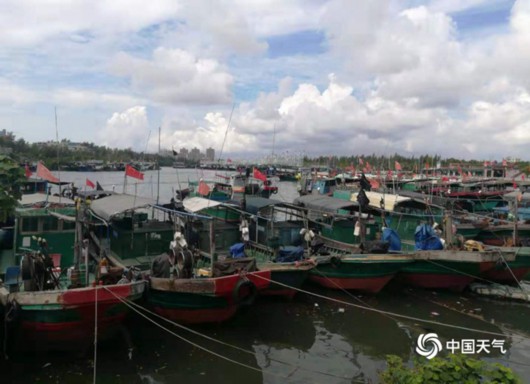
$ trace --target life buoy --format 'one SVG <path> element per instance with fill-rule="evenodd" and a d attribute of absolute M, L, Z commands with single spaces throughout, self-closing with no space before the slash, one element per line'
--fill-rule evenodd
<path fill-rule="evenodd" d="M 257 296 L 258 292 L 256 286 L 251 281 L 244 279 L 240 279 L 234 287 L 232 294 L 233 302 L 237 305 L 244 306 L 248 306 L 252 304 L 255 300 Z"/>
<path fill-rule="evenodd" d="M 330 258 L 330 263 L 333 268 L 339 268 L 341 264 L 341 258 L 337 256 L 334 256 Z"/>

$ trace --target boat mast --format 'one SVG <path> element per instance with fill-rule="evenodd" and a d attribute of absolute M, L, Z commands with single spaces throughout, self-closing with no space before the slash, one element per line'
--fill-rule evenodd
<path fill-rule="evenodd" d="M 56 105 L 54 109 L 55 113 L 55 123 L 56 133 L 57 153 L 57 164 L 59 183 L 59 201 L 61 200 L 62 192 L 62 188 L 60 180 L 61 179 L 60 174 L 59 157 L 59 153 L 60 147 L 59 142 L 58 127 L 57 110 Z"/>
<path fill-rule="evenodd" d="M 157 205 L 159 204 L 160 190 L 160 160 L 159 162 L 160 156 L 161 136 L 161 126 L 159 126 L 158 146 L 157 163 L 158 174 L 157 175 L 157 197 L 156 201 Z"/>

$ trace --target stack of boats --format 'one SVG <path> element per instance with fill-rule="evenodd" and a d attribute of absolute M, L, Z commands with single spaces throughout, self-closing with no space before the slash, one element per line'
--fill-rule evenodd
<path fill-rule="evenodd" d="M 292 298 L 308 279 L 326 288 L 378 293 L 393 279 L 417 287 L 462 290 L 475 280 L 516 283 L 530 270 L 530 253 L 525 247 L 495 247 L 468 241 L 475 223 L 464 215 L 451 217 L 446 210 L 415 198 L 364 191 L 343 193 L 333 197 L 319 194 L 302 196 L 290 203 L 245 193 L 243 188 L 241 201 L 194 196 L 162 205 L 151 199 L 102 191 L 79 195 L 76 202 L 64 199 L 54 202 L 44 194 L 45 200 L 18 208 L 14 227 L 13 248 L 2 250 L 0 262 L 4 279 L 0 287 L 0 296 L 9 344 L 52 347 L 56 344 L 89 345 L 97 323 L 98 337 L 110 336 L 117 331 L 127 312 L 129 301 L 141 300 L 146 307 L 169 319 L 182 323 L 202 323 L 226 321 L 241 307 L 251 305 L 258 295 L 274 295 Z M 14 342 L 22 338 L 34 341 L 31 345 Z"/>

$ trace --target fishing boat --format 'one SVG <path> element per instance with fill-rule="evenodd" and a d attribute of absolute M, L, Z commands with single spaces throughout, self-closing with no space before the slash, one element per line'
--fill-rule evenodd
<path fill-rule="evenodd" d="M 244 240 L 244 251 L 247 256 L 255 258 L 259 268 L 271 271 L 271 284 L 269 288 L 259 293 L 263 295 L 283 296 L 291 299 L 302 286 L 308 277 L 310 272 L 315 266 L 314 261 L 309 259 L 305 249 L 302 234 L 306 224 L 303 213 L 299 208 L 287 203 L 276 200 L 257 197 L 248 197 L 246 201 L 246 210 L 239 228 L 241 236 Z"/>
<path fill-rule="evenodd" d="M 150 277 L 145 304 L 161 315 L 178 322 L 187 323 L 200 323 L 219 322 L 227 320 L 235 314 L 238 308 L 252 303 L 258 290 L 265 289 L 270 283 L 270 272 L 257 270 L 252 264 L 235 263 L 230 260 L 222 260 L 217 258 L 219 248 L 228 249 L 228 241 L 225 237 L 226 231 L 220 223 L 212 217 L 187 211 L 181 206 L 170 204 L 156 204 L 154 200 L 128 195 L 117 194 L 92 202 L 88 210 L 90 215 L 96 218 L 90 224 L 88 230 L 96 249 L 106 253 L 107 257 L 116 265 L 129 268 L 134 266 L 144 271 Z M 158 259 L 169 256 L 169 252 L 175 252 L 174 270 L 166 276 L 160 276 L 152 271 Z M 181 244 L 179 250 L 175 250 L 174 242 Z M 213 204 L 209 208 L 217 206 Z"/>
<path fill-rule="evenodd" d="M 209 269 L 204 268 L 191 278 L 179 278 L 173 277 L 163 278 L 151 277 L 147 298 L 148 305 L 161 315 L 176 322 L 188 324 L 215 323 L 226 321 L 234 316 L 239 308 L 252 304 L 259 290 L 262 290 L 269 286 L 270 276 L 270 271 L 257 271 L 251 260 L 238 260 L 224 261 L 214 265 L 214 271 L 222 269 L 225 274 L 212 273 Z"/>
<path fill-rule="evenodd" d="M 316 268 L 310 272 L 310 280 L 328 288 L 337 289 L 349 289 L 372 293 L 377 293 L 406 265 L 413 262 L 413 258 L 407 254 L 401 254 L 398 249 L 393 249 L 388 245 L 377 240 L 382 231 L 381 227 L 374 221 L 370 210 L 362 210 L 357 203 L 326 196 L 307 195 L 296 198 L 294 204 L 303 208 L 308 218 L 307 241 L 311 243 L 311 252 L 317 264 Z"/>
<path fill-rule="evenodd" d="M 476 251 L 453 249 L 443 249 L 441 250 L 418 250 L 413 255 L 415 262 L 401 269 L 398 277 L 400 281 L 408 285 L 424 288 L 435 289 L 446 289 L 459 292 L 465 289 L 469 284 L 478 279 L 485 273 L 494 269 L 496 265 L 504 260 L 509 261 L 515 261 L 515 252 L 511 250 L 490 249 L 481 251 Z"/>
<path fill-rule="evenodd" d="M 190 196 L 204 197 L 213 200 L 222 202 L 231 200 L 236 201 L 241 201 L 244 197 L 251 196 L 258 196 L 268 198 L 277 193 L 278 189 L 276 182 L 277 178 L 269 177 L 255 169 L 253 174 L 247 173 L 248 174 L 236 173 L 225 175 L 217 174 L 217 180 L 207 180 L 189 181 Z"/>
<path fill-rule="evenodd" d="M 268 270 L 271 274 L 271 284 L 265 289 L 259 289 L 259 295 L 273 295 L 291 298 L 297 293 L 296 288 L 300 288 L 306 279 L 309 271 L 315 265 L 306 259 L 304 249 L 298 245 L 302 244 L 300 230 L 304 227 L 299 210 L 291 205 L 276 200 L 253 196 L 247 196 L 245 200 L 244 211 L 240 206 L 224 203 L 211 204 L 208 199 L 193 198 L 193 204 L 186 204 L 190 199 L 183 200 L 187 211 L 212 217 L 215 221 L 215 229 L 216 247 L 222 241 L 221 247 L 216 248 L 219 257 L 230 258 L 248 257 L 256 260 L 258 270 L 263 271 Z M 208 254 L 207 244 L 203 243 L 200 249 L 204 254 Z M 238 218 L 237 223 L 231 220 L 236 214 Z M 231 239 L 231 243 L 227 246 L 226 239 Z"/>
<path fill-rule="evenodd" d="M 45 350 L 82 350 L 93 343 L 96 324 L 98 330 L 97 339 L 109 338 L 117 333 L 127 313 L 127 308 L 121 301 L 126 300 L 132 301 L 141 298 L 145 288 L 145 282 L 138 275 L 131 272 L 124 274 L 123 268 L 112 268 L 111 264 L 105 264 L 105 269 L 96 269 L 96 273 L 89 273 L 87 243 L 80 244 L 80 237 L 76 236 L 76 242 L 70 243 L 76 254 L 68 271 L 63 267 L 64 261 L 61 254 L 51 254 L 49 243 L 45 237 L 39 237 L 35 240 L 31 239 L 27 247 L 33 247 L 36 240 L 39 249 L 23 248 L 23 254 L 15 254 L 16 259 L 20 261 L 6 269 L 3 282 L 0 286 L 0 302 L 4 309 L 4 317 L 6 324 L 6 339 L 9 345 L 16 349 Z M 60 220 L 67 221 L 71 218 L 77 226 L 75 233 L 80 234 L 81 223 L 74 217 L 62 215 Z"/>
<path fill-rule="evenodd" d="M 353 245 L 336 241 L 329 239 L 316 237 L 315 244 L 319 244 L 319 249 L 313 258 L 317 264 L 316 268 L 310 272 L 310 280 L 322 286 L 332 289 L 339 289 L 354 290 L 372 294 L 378 293 L 395 277 L 397 273 L 408 265 L 414 263 L 414 259 L 409 254 L 391 253 L 386 252 L 380 254 L 372 253 L 364 254 L 362 249 Z"/>

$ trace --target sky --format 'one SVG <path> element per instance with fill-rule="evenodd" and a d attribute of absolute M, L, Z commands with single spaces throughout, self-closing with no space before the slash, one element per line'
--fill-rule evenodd
<path fill-rule="evenodd" d="M 3 0 L 0 5 L 0 127 L 31 143 L 60 139 L 151 152 L 158 151 L 159 131 L 162 149 L 215 148 L 216 156 L 245 159 L 271 155 L 401 155 L 406 156 L 430 154 L 467 159 L 499 160 L 509 156 L 529 160 L 530 136 L 530 0 L 380 0 L 362 1 L 340 0 L 183 0 Z"/>

